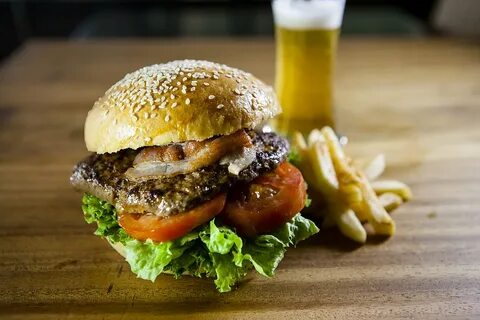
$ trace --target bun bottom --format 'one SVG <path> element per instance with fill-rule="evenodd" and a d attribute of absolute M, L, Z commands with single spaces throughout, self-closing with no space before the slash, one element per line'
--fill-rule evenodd
<path fill-rule="evenodd" d="M 106 241 L 124 258 L 126 258 L 125 246 L 122 244 L 118 242 L 117 243 L 113 243 L 109 241 Z M 164 271 L 161 273 L 172 275 L 172 272 L 168 271 Z M 181 274 L 187 276 L 192 276 L 190 273 L 186 272 L 185 272 Z"/>

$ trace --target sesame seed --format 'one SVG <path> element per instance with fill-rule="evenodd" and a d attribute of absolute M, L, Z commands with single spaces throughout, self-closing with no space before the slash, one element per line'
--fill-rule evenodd
<path fill-rule="evenodd" d="M 171 94 L 170 97 L 170 99 L 175 99 L 175 95 L 173 94 Z"/>
<path fill-rule="evenodd" d="M 174 102 L 171 107 L 174 108 L 177 106 L 177 102 Z"/>
<path fill-rule="evenodd" d="M 223 104 L 219 104 L 218 106 L 217 104 L 217 109 L 221 109 L 225 106 Z"/>
<path fill-rule="evenodd" d="M 149 113 L 145 112 L 144 114 L 144 118 L 147 119 L 149 118 Z"/>
<path fill-rule="evenodd" d="M 190 104 L 190 100 L 188 97 L 185 101 L 185 104 L 188 105 Z"/>
<path fill-rule="evenodd" d="M 238 90 L 238 89 L 237 87 L 234 91 L 234 93 L 235 93 L 239 95 L 242 93 Z"/>
<path fill-rule="evenodd" d="M 158 107 L 162 109 L 166 107 L 166 102 L 164 102 Z"/>
<path fill-rule="evenodd" d="M 139 118 L 135 115 L 132 115 L 132 119 L 135 121 L 139 120 L 137 119 Z"/>
<path fill-rule="evenodd" d="M 170 119 L 170 116 L 167 114 L 164 119 L 167 123 Z"/>
<path fill-rule="evenodd" d="M 209 95 L 208 98 L 210 100 L 214 99 L 216 97 L 213 95 Z"/>
<path fill-rule="evenodd" d="M 127 75 L 110 88 L 107 92 L 105 103 L 97 101 L 100 108 L 107 103 L 113 107 L 123 110 L 128 110 L 132 119 L 140 117 L 147 117 L 145 108 L 148 107 L 148 118 L 152 118 L 160 115 L 150 112 L 156 109 L 167 107 L 167 103 L 162 103 L 168 101 L 168 105 L 172 105 L 173 101 L 168 99 L 176 91 L 186 94 L 190 91 L 196 91 L 197 81 L 201 81 L 198 85 L 203 85 L 207 88 L 210 84 L 209 81 L 213 81 L 224 77 L 231 78 L 240 83 L 235 93 L 239 95 L 245 94 L 252 89 L 252 98 L 259 98 L 258 85 L 251 81 L 251 75 L 242 71 L 222 65 L 217 65 L 206 61 L 188 60 L 182 60 L 163 64 L 159 64 L 146 67 L 140 69 Z M 246 87 L 241 85 L 244 79 L 253 83 Z M 186 105 L 186 95 L 183 99 L 184 105 Z M 179 94 L 174 94 L 178 96 L 172 99 L 177 99 Z M 261 103 L 257 105 L 261 108 Z M 101 111 L 106 114 L 106 110 Z M 208 72 L 204 70 L 213 70 Z M 114 121 L 113 116 L 111 121 Z"/>
<path fill-rule="evenodd" d="M 152 139 L 150 137 L 146 137 L 145 140 L 146 142 L 150 142 Z"/>

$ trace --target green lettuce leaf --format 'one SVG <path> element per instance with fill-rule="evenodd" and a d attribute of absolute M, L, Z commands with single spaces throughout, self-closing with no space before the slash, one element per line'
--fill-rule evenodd
<path fill-rule="evenodd" d="M 265 276 L 271 277 L 282 259 L 287 248 L 311 236 L 319 231 L 313 222 L 297 214 L 293 219 L 271 234 L 261 235 L 254 239 L 243 239 L 231 228 L 217 224 L 214 219 L 184 236 L 173 241 L 157 243 L 150 240 L 144 241 L 139 241 L 132 238 L 118 225 L 116 212 L 113 206 L 93 196 L 86 194 L 83 199 L 83 212 L 88 223 L 97 222 L 95 234 L 105 238 L 111 242 L 121 242 L 125 247 L 126 260 L 130 265 L 132 271 L 140 278 L 153 281 L 163 272 L 172 273 L 175 277 L 179 277 L 183 274 L 188 274 L 198 277 L 204 277 L 215 278 L 214 282 L 219 292 L 227 292 L 252 269 Z"/>
<path fill-rule="evenodd" d="M 85 194 L 82 199 L 82 208 L 84 215 L 85 221 L 90 224 L 91 223 L 96 222 L 97 228 L 94 234 L 105 238 L 112 242 L 120 242 L 123 244 L 130 238 L 126 233 L 119 225 L 117 221 L 117 216 L 115 208 L 107 202 L 101 200 L 94 196 L 87 194 Z"/>
<path fill-rule="evenodd" d="M 297 149 L 296 149 L 292 147 L 290 151 L 287 156 L 287 161 L 295 166 L 298 166 L 301 160 L 301 156 Z"/>

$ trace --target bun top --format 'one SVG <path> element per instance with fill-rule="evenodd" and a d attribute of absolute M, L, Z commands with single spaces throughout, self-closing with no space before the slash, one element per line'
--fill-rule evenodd
<path fill-rule="evenodd" d="M 121 80 L 108 89 L 104 96 L 97 100 L 88 114 L 85 125 L 85 141 L 89 151 L 99 153 L 110 153 L 129 148 L 135 149 L 146 146 L 164 145 L 173 142 L 183 142 L 189 140 L 200 141 L 218 135 L 227 135 L 243 128 L 251 129 L 280 113 L 280 107 L 272 89 L 249 73 L 224 65 L 206 61 L 188 60 L 180 60 L 162 64 L 147 66 L 127 75 Z"/>

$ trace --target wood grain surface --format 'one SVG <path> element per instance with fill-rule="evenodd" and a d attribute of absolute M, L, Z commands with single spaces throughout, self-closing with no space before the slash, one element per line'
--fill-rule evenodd
<path fill-rule="evenodd" d="M 385 151 L 389 165 L 386 175 L 409 183 L 416 198 L 393 214 L 397 224 L 397 234 L 390 240 L 370 239 L 367 245 L 359 247 L 332 231 L 326 231 L 288 252 L 273 280 L 252 274 L 234 292 L 218 294 L 211 281 L 186 277 L 178 280 L 163 275 L 154 283 L 137 279 L 123 260 L 105 242 L 92 234 L 94 228 L 84 222 L 80 208 L 81 195 L 73 191 L 68 180 L 73 165 L 86 154 L 83 139 L 83 125 L 86 114 L 96 98 L 126 73 L 141 66 L 181 58 L 200 58 L 221 62 L 250 71 L 270 84 L 274 75 L 274 47 L 272 39 L 240 40 L 178 40 L 74 42 L 37 41 L 27 43 L 1 66 L 0 77 L 0 318 L 97 319 L 144 318 L 218 318 L 310 319 L 471 318 L 480 318 L 480 46 L 476 43 L 447 40 L 419 40 L 345 39 L 340 46 L 337 86 L 339 130 L 350 137 L 350 150 L 353 155 L 370 156 Z"/>

